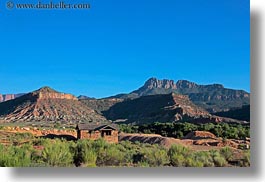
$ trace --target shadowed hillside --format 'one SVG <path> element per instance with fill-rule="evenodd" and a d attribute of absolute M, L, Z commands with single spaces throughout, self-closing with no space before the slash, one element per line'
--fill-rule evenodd
<path fill-rule="evenodd" d="M 217 122 L 228 121 L 226 122 L 232 121 L 226 118 L 224 118 L 213 116 L 203 109 L 197 106 L 191 102 L 187 96 L 172 93 L 172 94 L 159 95 L 155 95 L 145 96 L 138 98 L 121 102 L 114 105 L 107 111 L 103 112 L 106 118 L 112 120 L 124 120 L 128 123 L 141 124 L 145 123 L 160 122 L 169 122 L 186 121 L 198 123 Z"/>
<path fill-rule="evenodd" d="M 241 120 L 250 121 L 250 105 L 246 105 L 240 108 L 235 108 L 225 112 L 221 112 L 215 113 L 215 115 L 223 117 L 225 117 Z"/>

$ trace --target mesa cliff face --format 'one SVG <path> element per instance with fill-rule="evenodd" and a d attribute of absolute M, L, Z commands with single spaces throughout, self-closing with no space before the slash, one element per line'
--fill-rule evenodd
<path fill-rule="evenodd" d="M 76 97 L 70 94 L 62 93 L 56 91 L 48 87 L 44 87 L 36 91 L 31 93 L 31 94 L 33 97 L 37 97 L 39 99 L 60 99 L 75 100 L 79 100 Z"/>
<path fill-rule="evenodd" d="M 15 99 L 6 102 L 0 103 L 0 120 L 3 122 L 28 122 L 33 121 L 68 122 L 72 123 L 81 122 L 90 122 L 97 121 L 95 122 L 105 121 L 106 119 L 102 116 L 98 114 L 92 109 L 83 104 L 74 96 L 70 94 L 61 93 L 54 90 L 48 87 L 43 87 L 43 88 L 27 94 Z"/>

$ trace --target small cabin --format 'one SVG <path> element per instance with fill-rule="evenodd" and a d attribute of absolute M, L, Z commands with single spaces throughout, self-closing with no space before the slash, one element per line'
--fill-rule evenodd
<path fill-rule="evenodd" d="M 108 142 L 113 143 L 118 143 L 118 127 L 114 124 L 99 124 L 91 123 L 88 123 L 84 124 L 79 124 L 76 126 L 77 134 L 77 139 L 87 139 L 96 140 L 100 138 L 102 138 Z"/>

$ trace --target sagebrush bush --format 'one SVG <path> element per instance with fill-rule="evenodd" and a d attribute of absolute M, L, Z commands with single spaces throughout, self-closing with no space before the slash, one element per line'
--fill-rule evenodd
<path fill-rule="evenodd" d="M 66 141 L 62 141 L 58 139 L 56 139 L 52 141 L 52 142 L 45 145 L 44 144 L 44 149 L 41 156 L 44 162 L 45 162 L 49 165 L 55 167 L 64 167 L 71 166 L 73 163 L 73 155 L 70 151 L 69 145 Z"/>
<path fill-rule="evenodd" d="M 191 159 L 191 165 L 187 165 L 189 166 L 194 167 L 213 167 L 214 165 L 213 161 L 209 153 L 210 152 L 204 151 L 197 151 L 199 152 L 194 152 L 191 156 L 192 161 Z"/>
<path fill-rule="evenodd" d="M 0 145 L 0 166 L 5 167 L 29 167 L 31 164 L 31 150 L 27 150 L 25 149 L 29 146 L 21 147 L 21 148 L 17 146 L 10 146 L 5 148 L 3 145 Z"/>
<path fill-rule="evenodd" d="M 220 149 L 220 153 L 227 161 L 231 160 L 233 156 L 233 152 L 231 148 L 229 147 L 222 147 L 224 148 Z"/>
<path fill-rule="evenodd" d="M 102 166 L 121 166 L 124 162 L 125 164 L 125 158 L 124 160 L 125 153 L 120 151 L 115 145 L 106 145 L 103 150 L 100 150 L 98 154 L 99 155 L 97 159 L 97 165 Z"/>
<path fill-rule="evenodd" d="M 92 147 L 92 142 L 88 140 L 79 140 L 77 143 L 76 147 L 75 156 L 75 163 L 79 163 L 75 165 L 77 165 L 78 166 L 82 164 L 88 167 L 95 167 L 96 165 L 97 155 L 93 148 Z"/>
<path fill-rule="evenodd" d="M 170 160 L 171 165 L 175 166 L 176 167 L 186 166 L 186 159 L 191 153 L 190 149 L 181 145 L 172 145 L 168 151 L 168 155 Z"/>
<path fill-rule="evenodd" d="M 220 155 L 219 151 L 215 150 L 210 150 L 209 153 L 213 162 L 214 163 L 216 167 L 223 167 L 227 165 L 227 162 L 224 157 Z"/>
<path fill-rule="evenodd" d="M 186 158 L 181 154 L 175 153 L 170 156 L 170 160 L 171 164 L 175 167 L 184 167 L 186 163 Z"/>
<path fill-rule="evenodd" d="M 244 155 L 242 161 L 240 161 L 240 166 L 243 167 L 250 167 L 250 159 L 251 155 L 250 150 L 248 150 L 244 152 Z"/>
<path fill-rule="evenodd" d="M 167 151 L 163 149 L 156 148 L 154 149 L 146 149 L 142 150 L 142 154 L 143 156 L 141 160 L 141 162 L 148 163 L 151 167 L 164 166 L 164 165 L 169 163 L 169 158 L 167 154 Z"/>

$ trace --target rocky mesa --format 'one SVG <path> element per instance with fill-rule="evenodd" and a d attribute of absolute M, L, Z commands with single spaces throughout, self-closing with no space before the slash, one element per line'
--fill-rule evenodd
<path fill-rule="evenodd" d="M 38 121 L 49 122 L 60 122 L 64 123 L 66 122 L 70 123 L 83 122 L 99 122 L 107 120 L 102 116 L 96 113 L 95 111 L 79 101 L 76 97 L 70 94 L 61 93 L 52 89 L 48 87 L 43 87 L 43 88 L 29 93 L 15 99 L 0 103 L 0 122 L 34 122 Z"/>

